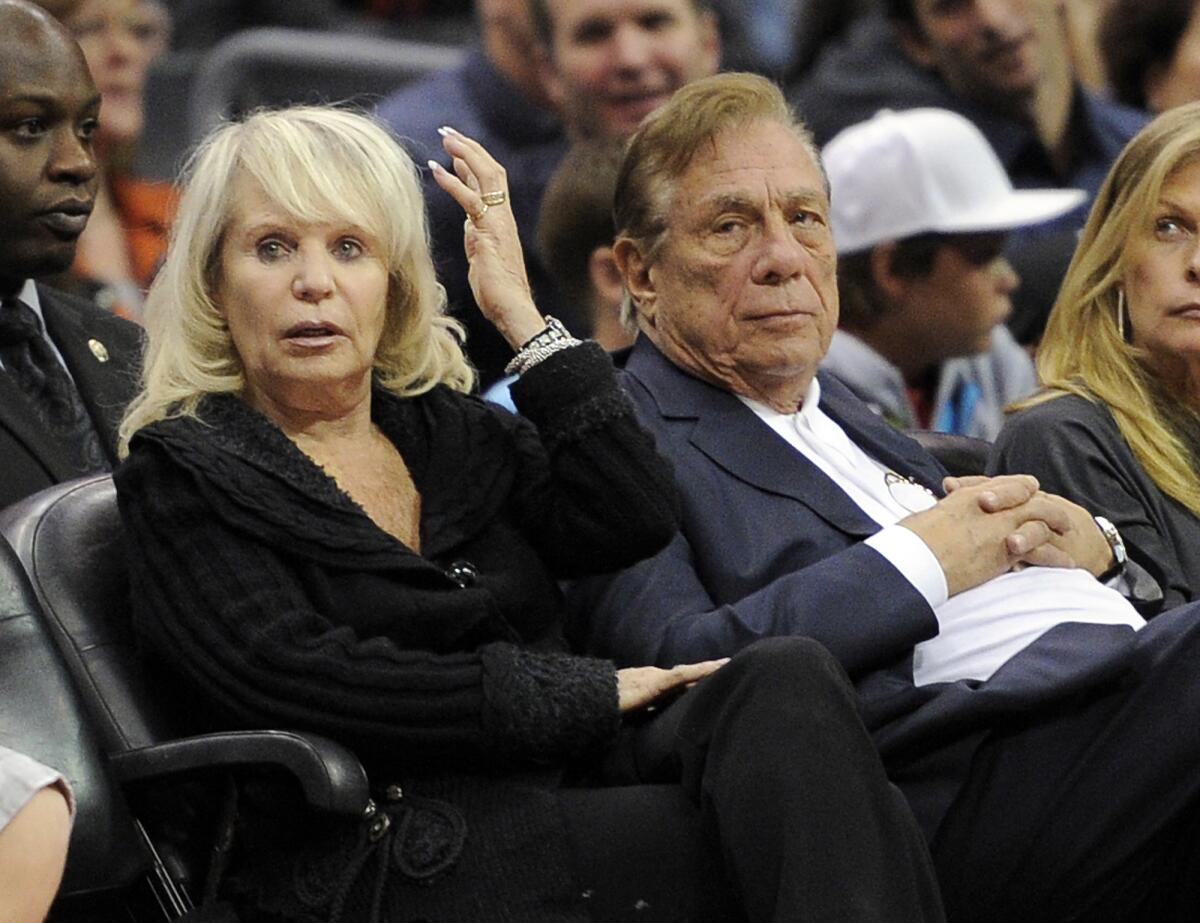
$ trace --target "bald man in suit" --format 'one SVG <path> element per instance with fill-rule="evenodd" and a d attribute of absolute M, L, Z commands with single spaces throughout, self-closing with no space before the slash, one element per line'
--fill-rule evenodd
<path fill-rule="evenodd" d="M 89 217 L 98 184 L 93 139 L 101 102 L 77 43 L 47 12 L 22 0 L 0 0 L 0 216 L 0 380 L 0 508 L 57 482 L 109 468 L 116 460 L 117 427 L 124 408 L 134 394 L 140 346 L 140 329 L 85 302 L 41 285 L 37 280 L 67 268 L 73 260 L 76 242 Z"/>

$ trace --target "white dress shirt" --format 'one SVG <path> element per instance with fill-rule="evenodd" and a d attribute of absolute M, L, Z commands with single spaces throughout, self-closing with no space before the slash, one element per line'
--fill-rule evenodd
<path fill-rule="evenodd" d="M 830 477 L 882 529 L 865 541 L 890 563 L 921 593 L 933 610 L 939 626 L 938 636 L 915 646 L 913 668 L 916 685 L 965 679 L 986 680 L 1005 662 L 1055 625 L 1067 622 L 1118 624 L 1138 629 L 1146 623 L 1121 594 L 1101 584 L 1083 569 L 1033 567 L 1005 574 L 949 598 L 944 573 L 934 553 L 918 535 L 898 523 L 908 515 L 932 507 L 937 501 L 933 494 L 869 456 L 819 407 L 820 385 L 814 377 L 800 410 L 787 415 L 746 397 L 741 400 L 777 434 Z"/>

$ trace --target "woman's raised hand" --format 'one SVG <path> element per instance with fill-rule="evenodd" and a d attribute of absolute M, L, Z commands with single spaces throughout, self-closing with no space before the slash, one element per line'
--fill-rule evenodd
<path fill-rule="evenodd" d="M 617 671 L 619 709 L 622 713 L 639 709 L 650 705 L 657 699 L 669 693 L 689 686 L 709 675 L 729 661 L 725 659 L 678 665 L 669 669 L 650 667 L 623 668 Z"/>
<path fill-rule="evenodd" d="M 516 350 L 544 328 L 545 324 L 532 299 L 516 224 L 508 197 L 506 170 L 477 142 L 448 127 L 440 129 L 445 150 L 453 159 L 453 174 L 432 160 L 429 165 L 437 184 L 454 198 L 466 213 L 465 246 L 469 264 L 469 282 L 475 299 L 482 312 Z"/>

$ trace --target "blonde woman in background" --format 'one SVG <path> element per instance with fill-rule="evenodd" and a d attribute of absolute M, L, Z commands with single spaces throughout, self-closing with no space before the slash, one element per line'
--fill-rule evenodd
<path fill-rule="evenodd" d="M 1064 495 L 1116 525 L 1130 558 L 1148 571 L 1162 587 L 1164 610 L 1200 597 L 1200 103 L 1191 103 L 1163 113 L 1131 140 L 1112 168 L 1096 200 L 1051 315 L 1036 360 L 1043 391 L 1018 406 L 995 443 L 991 465 L 994 472 L 1033 473 L 1046 491 Z"/>

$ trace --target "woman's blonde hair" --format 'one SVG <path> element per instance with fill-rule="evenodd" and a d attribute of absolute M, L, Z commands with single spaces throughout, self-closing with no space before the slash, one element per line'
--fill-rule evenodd
<path fill-rule="evenodd" d="M 373 367 L 382 386 L 400 395 L 417 395 L 442 382 L 462 392 L 470 389 L 475 377 L 461 350 L 462 326 L 445 315 L 445 293 L 435 276 L 417 167 L 382 125 L 366 115 L 331 107 L 308 106 L 253 113 L 242 121 L 222 125 L 203 141 L 184 170 L 185 186 L 164 264 L 151 287 L 146 303 L 147 352 L 143 363 L 140 392 L 127 411 L 120 427 L 120 452 L 126 454 L 130 437 L 140 428 L 163 417 L 193 415 L 206 394 L 241 391 L 245 384 L 241 363 L 218 305 L 221 241 L 237 207 L 233 181 L 241 175 L 254 180 L 272 202 L 303 223 L 348 223 L 362 228 L 377 241 L 389 275 L 386 320 Z"/>
<path fill-rule="evenodd" d="M 1200 516 L 1200 485 L 1195 458 L 1177 422 L 1197 419 L 1195 413 L 1171 397 L 1164 399 L 1164 389 L 1148 366 L 1146 352 L 1125 341 L 1118 319 L 1118 304 L 1128 265 L 1130 241 L 1149 232 L 1164 184 L 1179 169 L 1200 159 L 1200 101 L 1175 108 L 1157 117 L 1129 142 L 1111 169 L 1098 194 L 1052 310 L 1037 355 L 1037 368 L 1045 390 L 1016 406 L 1015 410 L 1069 393 L 1107 404 L 1133 454 L 1160 489 Z"/>

